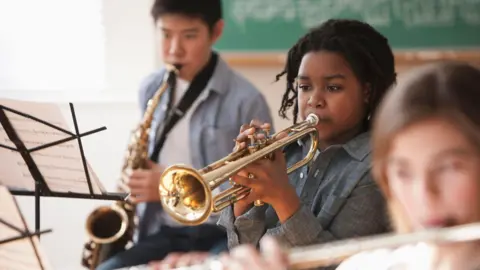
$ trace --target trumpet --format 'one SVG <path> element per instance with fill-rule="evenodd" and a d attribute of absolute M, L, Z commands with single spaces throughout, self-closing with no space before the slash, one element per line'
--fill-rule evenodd
<path fill-rule="evenodd" d="M 321 267 L 325 267 L 339 264 L 346 259 L 359 253 L 371 251 L 379 249 L 392 249 L 400 247 L 404 245 L 414 244 L 423 242 L 435 244 L 450 244 L 480 240 L 480 222 L 478 222 L 443 228 L 438 228 L 408 233 L 392 233 L 380 235 L 362 237 L 351 239 L 339 240 L 328 243 L 292 248 L 286 252 L 288 259 L 288 269 L 309 269 Z M 223 266 L 217 257 L 210 257 L 202 263 L 183 267 L 173 268 L 176 270 L 200 270 L 223 269 Z M 152 268 L 147 265 L 138 265 L 138 266 L 116 269 L 119 270 L 148 270 Z"/>
<path fill-rule="evenodd" d="M 235 174 L 253 162 L 263 158 L 273 158 L 273 153 L 279 149 L 308 135 L 311 140 L 309 151 L 305 157 L 287 169 L 287 174 L 307 164 L 314 157 L 318 142 L 318 133 L 315 127 L 320 119 L 314 114 L 309 114 L 305 120 L 264 139 L 258 140 L 256 144 L 252 144 L 243 149 L 237 150 L 224 158 L 200 170 L 196 170 L 188 166 L 182 165 L 174 165 L 167 168 L 162 174 L 159 185 L 159 192 L 163 209 L 174 219 L 183 225 L 197 225 L 206 221 L 212 213 L 216 213 L 228 206 L 246 197 L 251 192 L 249 188 L 236 184 L 229 180 L 231 176 Z M 230 181 L 231 187 L 213 197 L 213 191 L 225 182 Z M 279 139 L 275 138 L 281 133 L 287 133 L 287 136 Z"/>

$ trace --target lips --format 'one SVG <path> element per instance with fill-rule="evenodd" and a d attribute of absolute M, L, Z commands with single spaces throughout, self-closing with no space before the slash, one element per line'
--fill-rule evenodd
<path fill-rule="evenodd" d="M 431 218 L 433 219 L 429 219 L 422 222 L 422 226 L 425 228 L 438 228 L 451 227 L 456 225 L 456 223 L 454 219 L 450 218 Z"/>
<path fill-rule="evenodd" d="M 321 122 L 325 122 L 330 121 L 330 117 L 326 116 L 325 114 L 321 114 L 314 112 L 308 112 L 304 115 L 315 114 L 318 118 L 320 123 Z"/>
<path fill-rule="evenodd" d="M 168 60 L 166 62 L 178 68 L 180 65 L 180 67 L 185 65 L 186 64 L 181 62 L 183 61 Z"/>

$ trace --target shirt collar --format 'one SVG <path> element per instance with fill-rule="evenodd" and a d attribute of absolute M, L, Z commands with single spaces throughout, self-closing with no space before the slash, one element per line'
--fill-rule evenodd
<path fill-rule="evenodd" d="M 351 157 L 361 162 L 371 151 L 370 132 L 365 132 L 358 135 L 346 143 L 342 145 L 334 146 L 332 147 L 337 147 L 341 146 Z M 297 141 L 298 145 L 302 147 L 309 146 L 309 137 L 302 140 L 301 139 Z"/>
<path fill-rule="evenodd" d="M 221 95 L 225 93 L 228 89 L 229 82 L 231 78 L 232 74 L 232 73 L 226 62 L 219 56 L 218 59 L 215 69 L 212 76 L 207 84 L 206 88 L 206 92 L 214 92 Z"/>
<path fill-rule="evenodd" d="M 371 151 L 370 134 L 371 136 L 370 132 L 365 132 L 358 135 L 354 138 L 342 146 L 349 155 L 355 159 L 359 161 L 362 161 Z"/>

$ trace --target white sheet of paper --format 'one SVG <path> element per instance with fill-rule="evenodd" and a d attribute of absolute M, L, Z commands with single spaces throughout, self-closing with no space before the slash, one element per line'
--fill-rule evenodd
<path fill-rule="evenodd" d="M 37 270 L 44 269 L 52 269 L 48 261 L 44 252 L 41 248 L 37 237 L 35 236 L 30 238 L 26 238 L 5 243 L 0 245 L 0 269 L 5 270 Z M 26 231 L 26 224 L 21 214 L 13 197 L 5 186 L 0 186 L 0 218 L 5 221 L 23 231 Z M 5 240 L 22 235 L 17 231 L 7 226 L 0 222 L 0 240 Z"/>
<path fill-rule="evenodd" d="M 37 151 L 31 152 L 32 157 L 51 190 L 58 192 L 72 192 L 90 194 L 77 140 L 73 139 L 69 141 Z M 9 111 L 4 111 L 10 122 L 25 145 L 29 149 L 66 138 L 72 136 L 68 134 L 48 126 L 44 124 Z M 12 187 L 34 191 L 34 183 L 33 178 L 20 153 L 0 147 L 0 184 Z M 8 108 L 30 115 L 68 131 L 74 133 L 67 124 L 58 106 L 53 103 L 42 103 L 22 101 L 7 99 L 0 99 L 0 104 Z M 99 194 L 105 191 L 98 178 L 87 161 L 87 166 L 94 193 Z M 14 144 L 9 138 L 1 124 L 0 127 L 0 144 L 16 148 Z"/>

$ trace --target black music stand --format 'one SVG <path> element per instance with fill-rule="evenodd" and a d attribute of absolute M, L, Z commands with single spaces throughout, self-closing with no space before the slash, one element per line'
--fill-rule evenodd
<path fill-rule="evenodd" d="M 18 195 L 35 196 L 35 228 L 38 232 L 40 228 L 40 197 L 59 197 L 85 199 L 114 200 L 124 200 L 127 194 L 123 193 L 114 193 L 102 192 L 102 194 L 96 194 L 93 190 L 81 139 L 82 137 L 96 133 L 100 131 L 106 130 L 106 126 L 82 133 L 79 133 L 78 125 L 73 104 L 69 103 L 73 122 L 75 130 L 75 134 L 46 121 L 37 118 L 33 116 L 5 106 L 0 104 L 0 122 L 4 129 L 10 140 L 15 144 L 16 148 L 1 144 L 0 147 L 20 153 L 33 179 L 35 186 L 35 190 L 23 190 L 12 187 L 8 187 L 12 195 Z M 85 174 L 89 190 L 89 194 L 74 192 L 56 192 L 51 190 L 41 173 L 31 155 L 31 153 L 40 150 L 67 142 L 73 140 L 77 140 Z M 69 135 L 69 137 L 53 142 L 28 149 L 18 135 L 5 112 L 6 111 L 30 119 Z"/>
<path fill-rule="evenodd" d="M 4 239 L 0 239 L 0 245 L 19 240 L 29 237 L 38 236 L 42 234 L 49 233 L 53 231 L 51 229 L 32 232 L 28 230 L 24 231 L 21 229 L 0 218 L 0 227 L 5 226 L 10 228 L 18 232 L 20 234 L 17 236 Z"/>
<path fill-rule="evenodd" d="M 46 269 L 45 263 L 40 252 L 37 248 L 33 239 L 34 237 L 38 237 L 39 235 L 52 232 L 53 231 L 49 229 L 45 230 L 30 232 L 22 214 L 19 208 L 17 203 L 13 197 L 9 192 L 6 187 L 0 186 L 0 190 L 1 196 L 3 196 L 2 200 L 11 200 L 12 203 L 6 203 L 7 207 L 12 206 L 10 210 L 15 213 L 11 216 L 8 215 L 6 216 L 0 215 L 0 228 L 5 227 L 17 232 L 17 234 L 13 236 L 9 237 L 5 239 L 0 239 L 0 249 L 4 245 L 12 243 L 15 241 L 20 241 L 28 238 L 29 242 L 24 248 L 32 250 L 35 256 L 35 259 L 38 263 L 40 269 L 42 270 Z M 13 224 L 13 221 L 18 218 L 17 222 L 23 224 L 22 228 L 21 228 Z M 7 216 L 13 219 L 13 220 L 6 220 Z M 0 207 L 6 207 L 2 205 Z M 9 195 L 11 196 L 4 196 Z"/>

